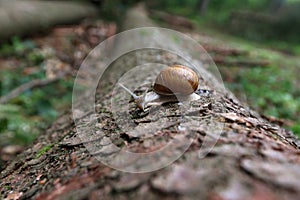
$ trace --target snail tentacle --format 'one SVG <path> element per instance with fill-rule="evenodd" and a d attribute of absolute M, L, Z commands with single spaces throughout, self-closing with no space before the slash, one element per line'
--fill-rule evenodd
<path fill-rule="evenodd" d="M 121 87 L 131 95 L 135 100 L 139 98 L 140 97 L 135 94 L 130 90 L 122 84 L 120 83 L 118 83 Z"/>
<path fill-rule="evenodd" d="M 149 97 L 152 95 L 147 95 L 148 88 L 146 91 L 143 95 L 139 96 L 138 96 L 132 92 L 132 91 L 122 84 L 120 83 L 118 83 L 121 87 L 133 97 L 135 102 L 137 105 L 137 107 L 144 111 L 145 107 L 147 106 L 147 102 L 153 100 L 153 97 Z"/>

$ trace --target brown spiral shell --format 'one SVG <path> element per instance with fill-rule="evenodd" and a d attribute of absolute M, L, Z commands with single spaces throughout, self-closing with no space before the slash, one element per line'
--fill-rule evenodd
<path fill-rule="evenodd" d="M 155 92 L 161 95 L 188 95 L 193 93 L 197 88 L 199 83 L 199 79 L 197 74 L 191 68 L 181 65 L 173 65 L 162 70 L 155 80 L 154 89 Z"/>

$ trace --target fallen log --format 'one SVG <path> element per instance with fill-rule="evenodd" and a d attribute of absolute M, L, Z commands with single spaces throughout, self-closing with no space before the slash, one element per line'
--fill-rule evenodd
<path fill-rule="evenodd" d="M 37 199 L 168 199 L 287 199 L 299 199 L 300 193 L 300 163 L 299 142 L 293 134 L 277 125 L 271 123 L 240 103 L 229 91 L 221 87 L 216 78 L 203 67 L 202 71 L 208 78 L 208 85 L 216 89 L 213 98 L 209 97 L 202 98 L 193 105 L 193 110 L 187 110 L 187 116 L 190 120 L 186 121 L 187 125 L 185 130 L 177 125 L 178 110 L 175 104 L 170 104 L 162 108 L 156 108 L 147 114 L 136 109 L 132 101 L 129 108 L 135 124 L 142 128 L 146 125 L 148 129 L 154 128 L 162 121 L 167 120 L 166 126 L 162 129 L 155 132 L 155 137 L 135 137 L 117 127 L 114 116 L 112 116 L 110 104 L 112 95 L 111 90 L 114 80 L 115 74 L 122 73 L 136 65 L 145 55 L 162 58 L 155 54 L 159 51 L 146 51 L 146 55 L 138 52 L 131 52 L 134 56 L 116 61 L 105 75 L 105 81 L 99 83 L 96 92 L 96 114 L 92 116 L 90 112 L 80 113 L 81 106 L 75 107 L 79 115 L 75 114 L 75 123 L 82 122 L 81 126 L 76 127 L 70 113 L 62 116 L 43 134 L 37 139 L 36 143 L 25 151 L 1 172 L 0 194 L 2 198 Z M 182 148 L 179 144 L 189 136 L 194 136 L 191 145 L 180 158 L 163 169 L 146 173 L 126 173 L 107 166 L 97 160 L 117 156 L 107 139 L 111 139 L 114 144 L 120 147 L 126 147 L 136 153 L 145 150 L 153 151 L 166 142 L 170 137 L 177 138 L 177 147 L 166 155 L 171 155 Z M 122 29 L 152 24 L 141 7 L 128 10 Z M 162 156 L 147 162 L 140 162 L 136 160 L 126 159 L 120 160 L 120 166 L 125 163 L 125 168 L 134 165 L 137 169 L 163 161 L 166 157 Z M 210 123 L 205 123 L 207 113 L 211 113 L 215 120 L 224 124 L 220 137 L 213 131 L 206 128 Z M 148 33 L 141 31 L 139 37 L 124 38 L 125 40 L 115 41 L 116 47 L 120 47 L 136 43 L 142 37 Z M 86 126 L 85 119 L 96 129 L 96 133 L 84 132 L 87 137 L 83 139 L 78 136 Z M 218 141 L 213 149 L 202 148 L 206 141 L 214 142 Z M 216 109 L 212 107 L 211 100 L 222 104 L 223 109 Z M 90 95 L 77 104 L 88 107 Z M 98 148 L 87 151 L 88 144 L 99 145 Z M 101 135 L 97 130 L 105 131 L 105 135 Z M 111 52 L 118 51 L 115 47 Z M 169 59 L 168 55 L 162 59 Z M 203 154 L 208 155 L 203 158 Z"/>
<path fill-rule="evenodd" d="M 214 53 L 218 55 L 227 56 L 244 56 L 249 54 L 249 52 L 245 50 L 236 49 L 236 48 L 221 47 L 214 45 L 209 44 L 206 44 L 202 45 L 205 50 L 210 53 Z"/>
<path fill-rule="evenodd" d="M 220 56 L 213 56 L 213 59 L 215 63 L 221 65 L 219 66 L 236 67 L 265 67 L 270 65 L 270 62 L 265 60 L 249 60 L 249 57 L 247 61 L 246 58 L 243 60 L 231 60 L 224 58 L 226 57 Z"/>
<path fill-rule="evenodd" d="M 87 17 L 92 17 L 97 15 L 97 10 L 92 6 L 88 4 L 81 4 L 73 2 L 55 1 L 35 1 L 25 0 L 19 1 L 13 0 L 15 1 L 0 0 L 0 25 L 1 29 L 0 34 L 0 40 L 5 40 L 13 36 L 22 36 L 29 35 L 35 33 L 39 31 L 44 31 L 55 25 L 62 24 L 68 24 L 76 22 Z"/>
<path fill-rule="evenodd" d="M 151 10 L 150 13 L 160 20 L 163 21 L 169 25 L 171 25 L 177 27 L 182 27 L 191 30 L 193 30 L 195 26 L 194 25 L 190 20 L 184 17 L 176 15 L 173 15 L 165 12 L 153 10 Z"/>

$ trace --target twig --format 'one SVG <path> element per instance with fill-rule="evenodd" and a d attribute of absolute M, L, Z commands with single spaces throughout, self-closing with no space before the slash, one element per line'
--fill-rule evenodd
<path fill-rule="evenodd" d="M 223 56 L 235 56 L 244 55 L 248 55 L 249 53 L 248 51 L 232 48 L 222 47 L 216 46 L 205 44 L 202 45 L 205 50 L 210 53 L 212 52 L 217 54 L 221 54 Z"/>
<path fill-rule="evenodd" d="M 6 95 L 0 97 L 0 104 L 4 104 L 26 91 L 30 89 L 38 88 L 43 87 L 50 84 L 58 81 L 64 77 L 69 73 L 67 72 L 66 72 L 54 78 L 48 79 L 42 79 L 33 80 L 20 86 L 16 88 Z"/>

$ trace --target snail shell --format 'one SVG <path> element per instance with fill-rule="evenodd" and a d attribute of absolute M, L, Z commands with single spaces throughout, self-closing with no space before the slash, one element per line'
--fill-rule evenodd
<path fill-rule="evenodd" d="M 181 65 L 174 65 L 163 69 L 157 77 L 154 84 L 154 92 L 147 92 L 140 96 L 135 95 L 135 94 L 123 85 L 124 84 L 119 83 L 119 85 L 133 97 L 136 103 L 137 107 L 143 110 L 148 106 L 153 105 L 161 105 L 165 103 L 172 102 L 177 102 L 178 100 L 176 95 L 181 96 L 180 101 L 191 101 L 196 100 L 200 98 L 200 96 L 194 93 L 198 89 L 199 80 L 198 75 L 191 69 L 185 66 Z"/>
<path fill-rule="evenodd" d="M 188 67 L 181 65 L 175 65 L 168 67 L 161 71 L 159 75 L 157 77 L 153 88 L 155 92 L 161 95 L 189 95 L 196 91 L 198 87 L 199 81 L 198 75 L 193 70 Z"/>

